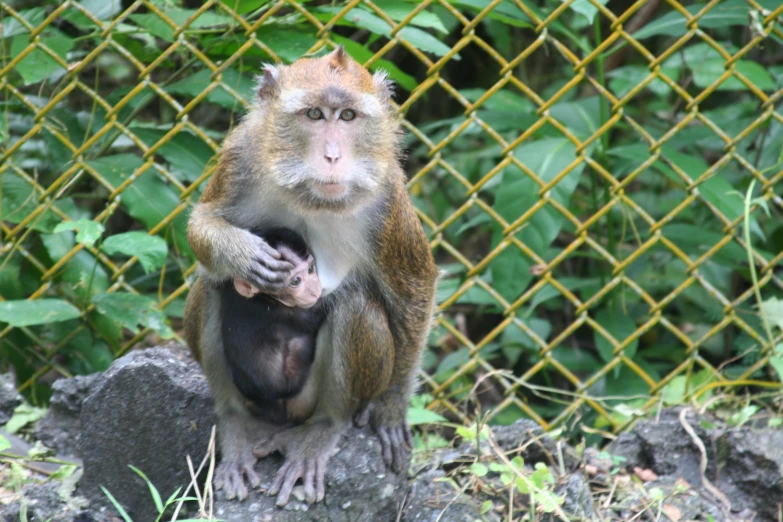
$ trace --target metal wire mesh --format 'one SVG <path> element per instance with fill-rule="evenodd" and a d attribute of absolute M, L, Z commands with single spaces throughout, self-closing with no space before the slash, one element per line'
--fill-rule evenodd
<path fill-rule="evenodd" d="M 0 163 L 5 198 L 21 190 L 23 203 L 2 203 L 3 265 L 34 276 L 36 287 L 17 289 L 27 301 L 55 296 L 74 304 L 82 316 L 57 328 L 7 325 L 0 332 L 7 351 L 33 365 L 20 387 L 28 390 L 49 373 L 73 374 L 62 358 L 74 342 L 106 344 L 115 358 L 151 335 L 153 322 L 119 332 L 106 327 L 100 304 L 79 292 L 92 281 L 68 279 L 80 267 L 105 279 L 103 291 L 142 294 L 138 286 L 158 278 L 156 306 L 176 321 L 195 268 L 184 237 L 185 218 L 213 171 L 223 133 L 247 104 L 251 69 L 262 59 L 287 62 L 302 54 L 328 49 L 339 43 L 368 67 L 388 67 L 404 55 L 398 78 L 411 80 L 411 90 L 399 101 L 409 148 L 425 151 L 409 168 L 409 185 L 436 256 L 460 275 L 444 279 L 432 342 L 436 358 L 447 356 L 449 363 L 421 372 L 430 407 L 466 419 L 471 389 L 492 398 L 490 417 L 502 422 L 504 414 L 527 415 L 548 428 L 590 411 L 615 430 L 629 419 L 611 412 L 601 380 L 622 371 L 642 386 L 629 394 L 639 412 L 655 406 L 666 386 L 685 375 L 692 395 L 732 386 L 778 387 L 769 365 L 781 333 L 773 340 L 739 309 L 755 305 L 752 286 L 735 284 L 730 294 L 712 284 L 711 261 L 731 249 L 746 251 L 741 206 L 721 204 L 721 170 L 731 163 L 746 180 L 755 179 L 765 204 L 780 212 L 782 168 L 761 169 L 739 144 L 783 121 L 778 105 L 783 95 L 781 85 L 757 85 L 743 58 L 761 48 L 779 49 L 783 40 L 783 5 L 716 0 L 694 5 L 666 0 L 668 22 L 682 33 L 654 51 L 630 24 L 654 1 L 618 2 L 570 0 L 537 7 L 521 0 L 389 2 L 360 0 L 324 5 L 312 2 L 208 0 L 195 9 L 170 9 L 165 2 L 138 0 L 128 4 L 65 0 L 56 7 L 24 8 L 0 1 L 4 48 L 0 77 L 2 99 Z M 117 258 L 95 243 L 74 241 L 53 246 L 52 225 L 86 217 L 106 229 L 138 229 L 167 240 L 168 260 L 159 271 L 138 277 L 140 257 Z M 754 116 L 725 127 L 701 108 L 731 82 L 752 97 Z M 619 129 L 633 135 L 641 158 L 619 176 L 593 155 L 597 145 Z M 721 68 L 708 84 L 684 85 L 666 64 L 696 46 Z M 738 331 L 752 340 L 753 361 L 732 372 L 704 350 L 711 340 L 735 336 Z M 650 89 L 667 89 L 681 112 L 655 134 L 637 118 Z M 691 164 L 666 145 L 696 127 L 723 147 L 703 166 Z M 590 47 L 575 45 L 561 22 L 565 13 L 580 3 L 607 29 Z M 692 288 L 718 308 L 709 325 L 696 332 L 669 311 Z M 675 363 L 657 372 L 634 357 L 641 339 L 662 332 L 674 341 Z M 500 207 L 486 193 L 513 167 L 526 180 L 530 203 Z M 456 167 L 456 141 L 475 134 L 498 153 L 469 174 Z M 479 57 L 494 81 L 475 96 L 453 85 L 464 56 Z M 662 292 L 653 281 L 638 279 L 638 265 L 661 253 L 679 267 L 674 288 Z M 762 253 L 751 249 L 761 292 L 781 292 L 781 252 Z M 529 162 L 520 152 L 545 127 L 558 139 L 557 169 Z M 634 325 L 620 334 L 595 313 L 610 295 L 622 305 L 623 296 L 634 296 Z M 587 371 L 565 361 L 562 350 L 575 354 L 587 328 L 605 347 L 606 361 Z M 675 230 L 696 207 L 709 216 L 703 249 L 685 251 Z M 747 20 L 744 45 L 730 49 L 710 34 L 717 17 L 734 16 L 736 7 Z M 652 211 L 637 189 L 646 176 L 664 177 L 676 196 L 663 213 Z M 534 363 L 520 371 L 498 363 L 497 345 L 508 336 L 523 337 Z M 526 102 L 532 115 L 515 129 L 496 129 L 488 112 L 516 110 L 500 97 L 509 90 Z M 452 231 L 470 218 L 492 225 L 496 241 L 466 250 Z M 587 257 L 605 274 L 589 293 L 575 286 L 567 263 Z M 578 126 L 578 106 L 561 107 L 578 93 L 591 92 L 603 115 L 597 126 Z M 529 63 L 544 61 L 568 71 L 545 93 L 524 72 Z M 546 333 L 534 326 L 535 314 L 523 313 L 557 296 L 563 319 Z M 644 62 L 613 84 L 605 78 L 604 60 L 623 51 Z M 415 117 L 440 97 L 457 107 L 445 131 Z M 543 218 L 562 221 L 554 254 L 549 242 L 531 243 L 520 233 L 538 230 Z M 501 50 L 495 48 L 482 28 L 492 22 L 525 30 Z M 511 256 L 520 260 L 519 289 L 499 288 L 493 280 Z M 464 326 L 465 306 L 489 308 L 496 320 L 482 330 Z M 446 185 L 455 197 L 448 212 L 432 212 L 421 202 Z M 447 50 L 435 52 L 438 40 L 423 29 L 434 25 L 433 12 L 451 24 Z M 575 176 L 587 179 L 600 198 L 578 211 L 569 203 L 572 192 L 588 190 Z M 357 23 L 375 42 L 359 50 L 340 30 L 346 22 Z M 531 405 L 545 388 L 566 390 L 556 411 Z M 621 216 L 628 236 L 611 244 L 605 221 L 610 214 Z M 312 33 L 285 32 L 285 23 L 294 19 L 311 24 Z M 29 151 L 46 147 L 60 163 L 44 165 Z M 762 203 L 755 203 L 749 214 L 760 216 Z M 124 74 L 133 84 L 112 80 Z M 9 291 L 1 300 L 20 298 Z"/>

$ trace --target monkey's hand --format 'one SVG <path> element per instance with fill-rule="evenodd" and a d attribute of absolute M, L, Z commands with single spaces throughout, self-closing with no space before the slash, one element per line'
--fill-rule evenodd
<path fill-rule="evenodd" d="M 407 422 L 407 404 L 402 397 L 387 390 L 383 395 L 371 403 L 354 417 L 354 423 L 361 428 L 369 422 L 378 435 L 381 443 L 383 459 L 386 465 L 396 473 L 402 472 L 408 462 L 408 455 L 413 445 L 413 434 Z"/>
<path fill-rule="evenodd" d="M 260 486 L 260 479 L 253 469 L 256 459 L 252 453 L 239 452 L 233 455 L 224 455 L 221 462 L 216 471 L 214 482 L 216 488 L 224 490 L 227 499 L 237 498 L 244 501 L 248 494 L 248 490 L 245 484 L 245 479 L 254 488 Z"/>
<path fill-rule="evenodd" d="M 247 255 L 242 266 L 238 267 L 237 277 L 264 293 L 277 294 L 284 290 L 291 275 L 291 270 L 295 267 L 290 262 L 283 259 L 280 253 L 269 245 L 265 240 L 248 231 L 244 231 L 247 248 L 245 250 Z"/>
<path fill-rule="evenodd" d="M 257 444 L 254 449 L 254 454 L 258 457 L 262 457 L 277 450 L 286 456 L 285 462 L 276 475 L 268 494 L 277 496 L 276 505 L 286 506 L 296 481 L 302 478 L 306 502 L 310 503 L 323 501 L 325 494 L 325 474 L 327 462 L 331 456 L 339 440 L 342 430 L 329 421 L 323 421 L 297 426 L 279 433 L 267 441 Z"/>

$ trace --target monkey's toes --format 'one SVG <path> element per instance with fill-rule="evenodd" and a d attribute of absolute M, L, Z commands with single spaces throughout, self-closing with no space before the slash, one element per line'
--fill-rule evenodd
<path fill-rule="evenodd" d="M 247 498 L 248 494 L 248 490 L 245 484 L 246 480 L 254 489 L 260 485 L 260 479 L 253 469 L 253 465 L 246 462 L 236 461 L 229 461 L 221 464 L 216 471 L 214 482 L 216 489 L 222 489 L 229 500 L 236 498 L 241 501 Z"/>
<path fill-rule="evenodd" d="M 406 461 L 406 457 L 409 449 L 412 445 L 412 434 L 407 426 L 378 426 L 376 430 L 380 440 L 382 449 L 382 456 L 386 465 L 396 473 L 403 471 Z"/>
<path fill-rule="evenodd" d="M 325 467 L 325 460 L 316 458 L 317 459 L 291 460 L 286 461 L 276 475 L 268 495 L 277 495 L 276 505 L 281 507 L 287 504 L 297 480 L 302 479 L 306 502 L 310 504 L 322 501 L 325 495 L 324 477 Z"/>

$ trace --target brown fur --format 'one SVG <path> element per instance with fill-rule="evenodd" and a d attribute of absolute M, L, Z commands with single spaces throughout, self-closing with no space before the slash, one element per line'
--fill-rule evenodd
<path fill-rule="evenodd" d="M 371 400 L 376 398 L 386 390 L 391 379 L 395 352 L 393 340 L 389 328 L 387 316 L 380 304 L 374 301 L 366 301 L 361 309 L 357 310 L 350 319 L 347 328 L 346 350 L 347 354 L 346 366 L 351 393 L 359 400 L 360 404 L 365 405 Z"/>

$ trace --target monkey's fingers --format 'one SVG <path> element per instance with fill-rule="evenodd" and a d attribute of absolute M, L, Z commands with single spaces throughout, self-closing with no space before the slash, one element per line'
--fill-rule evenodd
<path fill-rule="evenodd" d="M 266 293 L 282 292 L 287 286 L 287 284 L 285 276 L 281 274 L 276 274 L 264 269 L 253 268 L 250 273 L 248 279 L 251 284 Z"/>
<path fill-rule="evenodd" d="M 292 263 L 284 259 L 277 260 L 267 256 L 261 255 L 254 256 L 254 261 L 257 263 L 273 272 L 289 272 L 295 267 Z"/>

